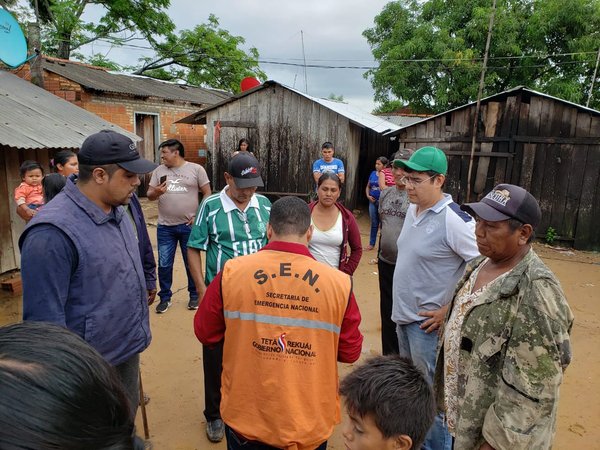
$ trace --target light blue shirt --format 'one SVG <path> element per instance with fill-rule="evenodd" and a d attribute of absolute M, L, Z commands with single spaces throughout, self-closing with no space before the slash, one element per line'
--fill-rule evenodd
<path fill-rule="evenodd" d="M 403 227 L 397 241 L 398 253 L 393 280 L 393 299 L 392 320 L 399 324 L 408 324 L 425 320 L 418 312 L 436 310 L 447 304 L 451 300 L 456 284 L 464 272 L 466 263 L 479 255 L 475 235 L 475 220 L 454 203 L 450 194 L 444 194 L 444 198 L 430 208 L 424 211 L 417 217 L 417 207 L 414 203 L 409 206 Z"/>

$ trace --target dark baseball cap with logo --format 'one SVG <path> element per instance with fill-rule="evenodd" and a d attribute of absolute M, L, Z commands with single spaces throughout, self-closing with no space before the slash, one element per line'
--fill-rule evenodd
<path fill-rule="evenodd" d="M 114 131 L 110 130 L 103 130 L 99 132 L 91 135 L 85 139 L 78 153 L 78 162 L 84 165 L 95 166 L 112 164 L 116 164 L 120 167 L 130 172 L 138 174 L 144 174 L 153 171 L 158 165 L 141 157 L 137 150 L 136 145 L 130 138 Z"/>
<path fill-rule="evenodd" d="M 236 187 L 241 189 L 251 187 L 260 187 L 265 186 L 261 177 L 259 164 L 255 157 L 250 152 L 241 152 L 231 158 L 228 167 L 228 172 L 234 179 Z"/>
<path fill-rule="evenodd" d="M 483 198 L 479 202 L 463 204 L 460 208 L 473 216 L 477 216 L 486 221 L 495 222 L 510 219 L 515 219 L 524 224 L 530 224 L 535 230 L 541 221 L 541 210 L 537 201 L 530 193 L 521 187 L 509 184 L 499 184 Z"/>

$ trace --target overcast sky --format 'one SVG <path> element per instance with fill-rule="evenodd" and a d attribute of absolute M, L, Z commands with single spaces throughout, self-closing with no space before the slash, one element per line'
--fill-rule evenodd
<path fill-rule="evenodd" d="M 217 16 L 221 27 L 234 35 L 246 38 L 246 48 L 257 47 L 262 60 L 302 64 L 302 30 L 307 64 L 339 66 L 373 66 L 374 62 L 369 46 L 362 34 L 365 29 L 373 26 L 374 18 L 388 1 L 383 0 L 219 0 L 210 2 L 190 0 L 171 0 L 170 15 L 178 29 L 190 29 L 199 24 L 206 22 L 210 12 Z M 364 69 L 335 69 L 307 68 L 308 94 L 324 98 L 330 94 L 343 95 L 345 101 L 368 111 L 374 109 L 373 94 L 370 82 L 363 77 Z M 304 91 L 304 67 L 261 64 L 262 70 L 267 74 L 268 78 Z M 107 57 L 121 64 L 132 64 L 139 56 L 148 55 L 149 51 L 128 48 L 110 51 Z M 96 43 L 93 47 L 95 52 L 106 54 L 109 50 L 106 43 Z M 92 46 L 87 46 L 85 53 L 90 53 Z"/>

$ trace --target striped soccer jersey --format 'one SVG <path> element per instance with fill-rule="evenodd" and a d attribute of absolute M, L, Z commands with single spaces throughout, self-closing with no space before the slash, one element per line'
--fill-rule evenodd
<path fill-rule="evenodd" d="M 188 241 L 188 246 L 206 252 L 205 284 L 209 284 L 218 272 L 222 270 L 224 263 L 228 260 L 241 255 L 245 255 L 257 252 L 267 243 L 266 228 L 269 219 L 271 203 L 265 196 L 255 193 L 244 211 L 239 209 L 227 194 L 227 186 L 220 193 L 211 195 L 203 201 L 200 207 Z"/>

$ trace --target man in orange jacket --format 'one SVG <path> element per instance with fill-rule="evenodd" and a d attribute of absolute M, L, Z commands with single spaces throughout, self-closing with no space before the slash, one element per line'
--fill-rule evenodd
<path fill-rule="evenodd" d="M 257 253 L 230 260 L 208 287 L 194 321 L 196 337 L 205 345 L 215 345 L 224 339 L 221 414 L 226 426 L 228 449 L 263 449 L 272 447 L 293 450 L 325 449 L 334 427 L 340 420 L 337 361 L 351 363 L 359 359 L 363 338 L 359 330 L 360 313 L 352 291 L 352 282 L 350 276 L 314 260 L 306 247 L 312 233 L 309 207 L 297 197 L 284 197 L 273 204 L 267 231 L 269 244 Z"/>

